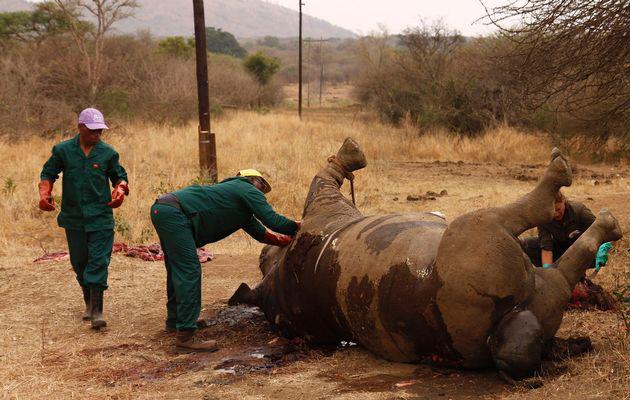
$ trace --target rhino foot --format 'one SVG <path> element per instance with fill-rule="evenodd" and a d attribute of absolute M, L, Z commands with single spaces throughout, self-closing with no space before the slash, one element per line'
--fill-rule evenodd
<path fill-rule="evenodd" d="M 337 153 L 336 156 L 337 159 L 348 172 L 352 172 L 366 167 L 367 163 L 365 155 L 357 142 L 354 139 L 347 137 L 342 146 Z"/>
<path fill-rule="evenodd" d="M 568 162 L 559 149 L 554 147 L 551 154 L 551 162 L 548 167 L 546 172 L 546 176 L 552 180 L 558 187 L 565 186 L 570 186 L 572 183 L 572 171 L 570 166 Z"/>
<path fill-rule="evenodd" d="M 622 236 L 622 231 L 617 219 L 614 216 L 607 208 L 603 208 L 599 213 L 594 223 L 595 226 L 599 228 L 604 232 L 603 239 L 604 242 L 620 240 Z"/>

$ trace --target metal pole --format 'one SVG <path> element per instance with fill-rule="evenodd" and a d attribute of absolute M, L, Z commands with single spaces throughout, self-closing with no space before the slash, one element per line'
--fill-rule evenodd
<path fill-rule="evenodd" d="M 307 108 L 310 108 L 310 93 L 311 71 L 311 41 L 307 40 L 307 79 L 306 77 L 307 85 Z"/>
<path fill-rule="evenodd" d="M 322 104 L 323 82 L 324 74 L 324 70 L 323 49 L 323 38 L 320 38 L 320 63 L 321 67 L 320 72 L 319 103 L 321 107 Z"/>
<path fill-rule="evenodd" d="M 300 120 L 302 117 L 302 59 L 302 6 L 305 4 L 300 0 L 299 1 L 299 74 L 298 81 L 299 79 L 298 89 L 299 93 L 298 104 L 298 113 Z"/>
<path fill-rule="evenodd" d="M 198 98 L 199 124 L 198 128 L 199 144 L 199 163 L 202 176 L 209 176 L 212 182 L 216 183 L 218 179 L 217 168 L 216 147 L 215 134 L 211 133 L 209 93 L 206 38 L 204 8 L 203 0 L 193 0 L 196 58 L 196 67 Z"/>

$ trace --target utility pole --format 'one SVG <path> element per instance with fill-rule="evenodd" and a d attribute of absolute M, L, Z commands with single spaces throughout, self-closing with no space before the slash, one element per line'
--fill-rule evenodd
<path fill-rule="evenodd" d="M 319 104 L 321 107 L 322 103 L 323 86 L 324 72 L 324 68 L 323 47 L 323 41 L 324 41 L 322 37 L 320 37 L 320 75 L 319 100 Z"/>
<path fill-rule="evenodd" d="M 310 93 L 311 71 L 311 44 L 309 39 L 306 40 L 307 44 L 307 79 L 306 77 L 307 83 L 307 108 L 310 108 Z"/>
<path fill-rule="evenodd" d="M 218 179 L 215 134 L 211 132 L 208 75 L 206 35 L 205 25 L 204 6 L 203 0 L 193 0 L 194 25 L 195 29 L 196 67 L 198 98 L 199 126 L 198 125 L 199 148 L 199 163 L 202 175 L 208 175 L 212 182 L 216 183 Z"/>
<path fill-rule="evenodd" d="M 331 40 L 329 39 L 324 39 L 320 37 L 320 39 L 310 39 L 310 38 L 303 40 L 308 43 L 309 47 L 309 104 L 310 107 L 310 47 L 312 42 L 318 42 L 320 46 L 319 47 L 320 69 L 320 76 L 319 97 L 319 101 L 320 105 L 322 104 L 323 92 L 324 68 L 323 47 L 323 43 Z"/>
<path fill-rule="evenodd" d="M 298 78 L 299 82 L 298 86 L 299 86 L 298 90 L 299 94 L 298 103 L 298 113 L 300 120 L 302 117 L 302 59 L 302 8 L 305 4 L 300 0 L 299 1 L 299 76 Z"/>

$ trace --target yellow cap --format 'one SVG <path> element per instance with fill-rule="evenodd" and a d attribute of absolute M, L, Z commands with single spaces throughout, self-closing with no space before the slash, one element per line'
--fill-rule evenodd
<path fill-rule="evenodd" d="M 252 169 L 243 169 L 245 170 L 240 170 L 237 175 L 238 176 L 249 177 L 254 177 L 259 178 L 263 185 L 262 191 L 263 193 L 267 193 L 271 191 L 271 186 L 268 182 L 258 170 Z"/>

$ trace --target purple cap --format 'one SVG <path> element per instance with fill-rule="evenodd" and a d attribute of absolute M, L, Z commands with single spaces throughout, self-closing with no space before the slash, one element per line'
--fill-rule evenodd
<path fill-rule="evenodd" d="M 105 129 L 109 129 L 105 124 L 104 116 L 100 111 L 94 108 L 87 108 L 82 111 L 79 115 L 78 124 L 84 124 L 88 129 L 92 130 Z"/>

